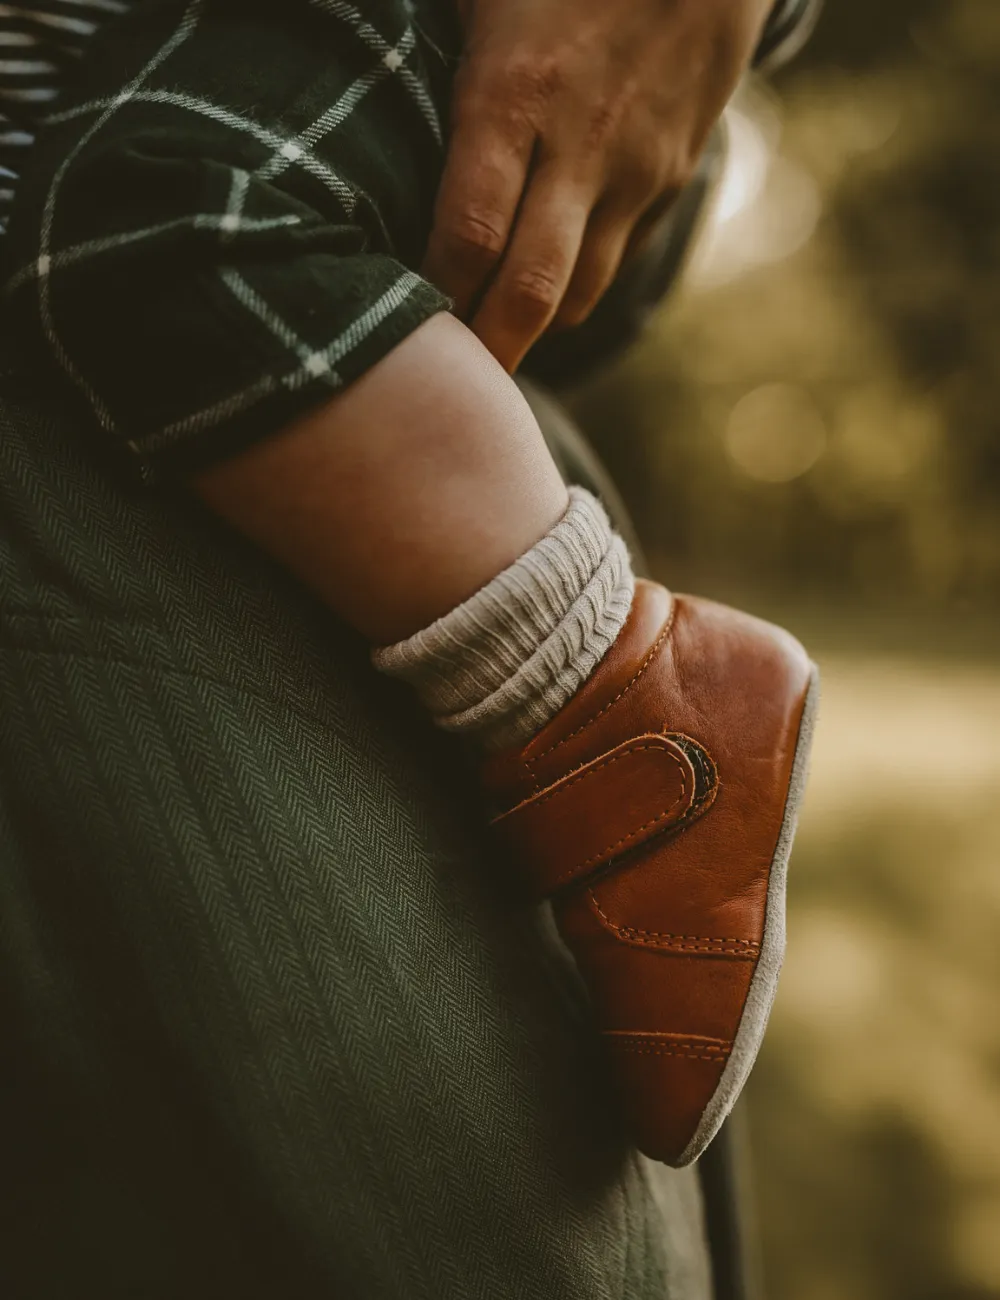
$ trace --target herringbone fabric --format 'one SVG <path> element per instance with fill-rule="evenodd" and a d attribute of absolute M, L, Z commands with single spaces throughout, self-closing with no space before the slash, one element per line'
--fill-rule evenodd
<path fill-rule="evenodd" d="M 543 912 L 519 909 L 508 897 L 457 756 L 397 687 L 371 671 L 365 647 L 256 550 L 183 498 L 129 492 L 87 459 L 66 413 L 18 401 L 0 409 L 0 1140 L 0 1295 L 16 1300 L 335 1296 L 339 1300 L 704 1300 L 709 1290 L 695 1175 L 653 1166 L 630 1151 L 620 1133 L 582 996 Z"/>

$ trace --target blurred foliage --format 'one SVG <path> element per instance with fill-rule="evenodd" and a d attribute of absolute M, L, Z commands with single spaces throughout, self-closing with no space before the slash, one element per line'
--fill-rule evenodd
<path fill-rule="evenodd" d="M 648 547 L 667 581 L 725 595 L 755 593 L 767 603 L 790 597 L 991 616 L 1000 609 L 1000 131 L 1000 3 L 989 0 L 831 0 L 811 47 L 780 77 L 767 110 L 779 122 L 780 138 L 756 224 L 734 223 L 729 239 L 766 240 L 815 201 L 820 216 L 811 237 L 788 258 L 765 257 L 719 282 L 693 272 L 627 362 L 587 384 L 572 407 L 625 489 Z"/>
<path fill-rule="evenodd" d="M 996 1300 L 1000 1295 L 1000 966 L 1000 800 L 1000 670 L 948 660 L 885 657 L 855 650 L 821 657 L 825 702 L 791 880 L 788 955 L 768 1038 L 749 1088 L 769 1300 Z M 947 736 L 947 762 L 934 742 Z"/>
<path fill-rule="evenodd" d="M 789 952 L 770 1032 L 749 1089 L 769 1300 L 996 1300 L 1000 1295 L 1000 706 L 997 617 L 1000 612 L 1000 0 L 830 0 L 812 44 L 770 89 L 745 98 L 731 136 L 745 173 L 720 202 L 685 282 L 639 347 L 613 371 L 594 377 L 571 405 L 624 489 L 658 574 L 665 582 L 776 615 L 802 634 L 824 669 L 824 704 L 789 892 Z M 754 148 L 771 157 L 761 193 L 737 211 L 754 187 Z"/>

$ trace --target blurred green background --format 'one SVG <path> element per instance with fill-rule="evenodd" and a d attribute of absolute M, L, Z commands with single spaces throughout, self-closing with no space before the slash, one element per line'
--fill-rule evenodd
<path fill-rule="evenodd" d="M 791 872 L 789 953 L 770 1032 L 749 1091 L 768 1300 L 985 1300 L 1000 1297 L 1000 231 L 1000 0 L 830 0 L 810 47 L 769 85 L 748 88 L 729 113 L 730 159 L 684 283 L 628 360 L 578 392 L 571 406 L 625 491 L 658 576 L 669 585 L 718 597 L 782 621 L 803 638 L 823 667 L 825 691 L 810 791 Z"/>

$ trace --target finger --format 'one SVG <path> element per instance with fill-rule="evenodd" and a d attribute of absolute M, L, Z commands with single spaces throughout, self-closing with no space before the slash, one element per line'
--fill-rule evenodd
<path fill-rule="evenodd" d="M 592 204 L 591 191 L 567 182 L 554 163 L 539 170 L 529 183 L 509 245 L 497 275 L 472 322 L 472 329 L 510 374 L 514 371 L 527 351 L 553 320 L 570 280 L 579 254 Z"/>
<path fill-rule="evenodd" d="M 483 119 L 470 112 L 460 115 L 451 140 L 435 207 L 432 230 L 422 271 L 431 282 L 455 300 L 456 314 L 464 320 L 505 251 L 529 170 L 534 140 L 534 130 L 515 119 Z"/>
<path fill-rule="evenodd" d="M 587 226 L 578 258 L 568 286 L 553 321 L 555 328 L 567 328 L 580 324 L 588 317 L 616 276 L 625 253 L 634 220 L 634 213 L 610 210 L 599 205 L 592 214 Z"/>
<path fill-rule="evenodd" d="M 676 200 L 679 186 L 665 179 L 655 163 L 656 153 L 650 149 L 632 166 L 622 165 L 591 214 L 578 260 L 564 298 L 553 323 L 558 329 L 583 324 L 611 285 L 624 263 L 645 245 Z"/>
<path fill-rule="evenodd" d="M 648 245 L 661 224 L 676 203 L 680 192 L 676 187 L 665 192 L 651 205 L 643 213 L 635 224 L 630 234 L 622 260 L 627 261 L 642 252 Z"/>

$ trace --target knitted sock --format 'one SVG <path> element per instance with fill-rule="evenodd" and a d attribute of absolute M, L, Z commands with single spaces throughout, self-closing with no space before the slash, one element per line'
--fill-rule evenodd
<path fill-rule="evenodd" d="M 625 543 L 612 529 L 601 503 L 582 488 L 570 488 L 570 507 L 548 535 L 467 601 L 407 640 L 372 652 L 377 670 L 412 684 L 440 727 L 472 738 L 481 748 L 491 751 L 525 743 L 543 727 L 584 684 L 617 637 L 628 615 L 634 591 L 634 577 Z"/>

